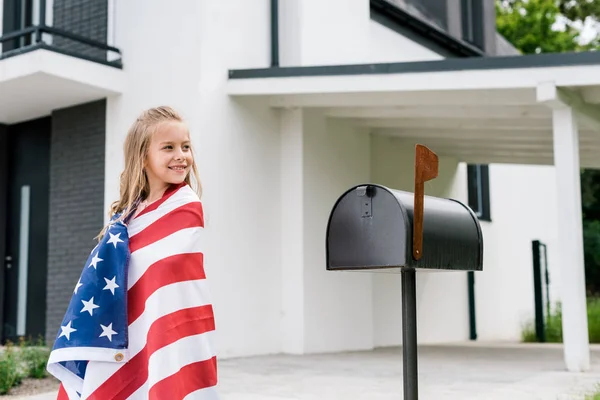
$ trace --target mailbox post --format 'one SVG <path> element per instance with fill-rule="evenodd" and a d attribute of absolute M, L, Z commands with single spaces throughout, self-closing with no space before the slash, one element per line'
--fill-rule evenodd
<path fill-rule="evenodd" d="M 470 208 L 459 201 L 428 196 L 424 196 L 424 183 L 438 176 L 438 156 L 423 145 L 417 145 L 415 163 L 415 193 L 396 190 L 375 184 L 363 184 L 352 187 L 340 196 L 333 207 L 329 217 L 326 240 L 326 268 L 330 271 L 380 271 L 401 273 L 402 279 L 403 369 L 404 399 L 416 400 L 418 395 L 417 330 L 416 303 L 416 269 L 455 271 L 481 271 L 483 263 L 483 238 L 478 218 Z"/>

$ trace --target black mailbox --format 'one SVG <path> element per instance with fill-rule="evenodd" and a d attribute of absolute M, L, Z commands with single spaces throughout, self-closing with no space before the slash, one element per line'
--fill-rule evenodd
<path fill-rule="evenodd" d="M 377 184 L 362 184 L 349 189 L 336 201 L 330 214 L 326 234 L 326 269 L 332 271 L 341 270 L 398 271 L 402 277 L 402 335 L 404 399 L 409 400 L 418 400 L 416 289 L 416 270 L 481 271 L 483 260 L 483 239 L 479 220 L 469 207 L 455 200 L 424 196 L 424 183 L 438 176 L 438 156 L 425 146 L 417 144 L 415 158 L 415 193 L 390 189 Z"/>
<path fill-rule="evenodd" d="M 362 184 L 354 187 L 345 192 L 336 202 L 330 215 L 327 229 L 326 252 L 328 270 L 363 270 L 396 269 L 400 272 L 400 267 L 410 267 L 418 269 L 460 270 L 481 271 L 483 259 L 483 241 L 481 228 L 477 217 L 469 207 L 455 200 L 424 196 L 423 209 L 423 253 L 420 259 L 415 259 L 412 253 L 413 237 L 414 193 L 390 189 L 377 184 Z"/>

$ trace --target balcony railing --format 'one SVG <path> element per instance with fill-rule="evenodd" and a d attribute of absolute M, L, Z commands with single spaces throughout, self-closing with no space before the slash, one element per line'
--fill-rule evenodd
<path fill-rule="evenodd" d="M 121 53 L 119 49 L 104 43 L 70 32 L 57 28 L 45 25 L 37 25 L 16 31 L 10 32 L 0 37 L 0 45 L 2 45 L 3 50 L 0 56 L 0 60 L 40 49 L 45 49 L 86 60 L 120 68 L 122 67 Z M 49 37 L 51 39 L 47 42 L 44 40 Z M 4 47 L 9 47 L 9 49 L 4 49 Z"/>

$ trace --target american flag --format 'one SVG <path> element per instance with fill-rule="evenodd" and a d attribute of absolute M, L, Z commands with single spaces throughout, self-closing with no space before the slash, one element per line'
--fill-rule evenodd
<path fill-rule="evenodd" d="M 61 381 L 58 400 L 90 399 L 99 400 L 124 399 L 217 399 L 217 368 L 214 344 L 215 321 L 204 269 L 204 221 L 202 205 L 197 196 L 186 183 L 171 187 L 163 197 L 126 223 L 113 219 L 106 234 L 89 256 L 74 290 L 70 303 L 60 328 L 48 362 L 48 371 Z"/>

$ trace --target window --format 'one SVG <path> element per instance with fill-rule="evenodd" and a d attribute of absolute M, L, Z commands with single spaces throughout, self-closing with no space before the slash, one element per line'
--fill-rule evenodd
<path fill-rule="evenodd" d="M 461 7 L 462 13 L 461 17 L 462 25 L 462 36 L 464 40 L 481 49 L 485 49 L 485 38 L 484 25 L 485 21 L 484 17 L 483 2 L 482 0 L 461 0 Z"/>
<path fill-rule="evenodd" d="M 473 210 L 480 220 L 487 221 L 491 221 L 489 184 L 489 165 L 473 164 L 467 166 L 468 194 L 468 205 Z"/>
<path fill-rule="evenodd" d="M 406 6 L 409 12 L 414 12 L 419 17 L 426 20 L 427 22 L 432 23 L 444 30 L 448 30 L 448 26 L 447 21 L 448 17 L 446 1 L 436 0 L 406 0 Z"/>

